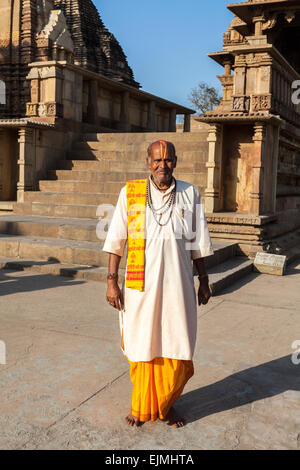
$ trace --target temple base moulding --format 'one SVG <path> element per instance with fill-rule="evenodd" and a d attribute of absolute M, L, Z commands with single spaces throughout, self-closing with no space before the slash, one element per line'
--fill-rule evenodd
<path fill-rule="evenodd" d="M 275 214 L 265 215 L 259 215 L 243 213 L 229 212 L 219 212 L 215 213 L 206 213 L 206 217 L 208 222 L 213 223 L 222 223 L 244 225 L 256 225 L 260 226 L 277 220 L 277 216 Z"/>
<path fill-rule="evenodd" d="M 239 248 L 238 254 L 247 256 L 253 260 L 257 252 L 268 252 L 278 254 L 285 254 L 293 247 L 300 244 L 300 220 L 296 213 L 291 217 L 289 223 L 282 220 L 280 214 L 274 214 L 257 216 L 252 214 L 232 213 L 206 213 L 210 234 L 212 240 L 219 241 L 236 242 Z"/>

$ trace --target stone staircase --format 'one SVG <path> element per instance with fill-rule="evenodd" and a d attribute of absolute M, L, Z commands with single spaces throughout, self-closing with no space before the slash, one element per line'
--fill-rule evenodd
<path fill-rule="evenodd" d="M 0 268 L 30 269 L 31 271 L 64 275 L 77 278 L 103 281 L 106 279 L 108 255 L 102 251 L 104 241 L 97 237 L 96 228 L 99 220 L 97 209 L 100 204 L 116 204 L 119 192 L 127 180 L 146 177 L 148 173 L 146 165 L 146 149 L 151 142 L 162 138 L 172 141 L 176 146 L 178 161 L 175 177 L 193 183 L 202 193 L 206 182 L 207 132 L 200 132 L 193 134 L 156 133 L 146 134 L 85 134 L 74 146 L 67 159 L 59 162 L 58 168 L 48 170 L 48 179 L 39 182 L 39 191 L 30 191 L 25 193 L 24 202 L 14 204 L 13 213 L 0 216 Z M 235 256 L 236 245 L 232 243 L 214 243 L 215 255 L 207 259 L 207 266 L 209 271 L 212 288 L 215 292 L 252 269 L 252 264 L 248 259 Z M 123 276 L 126 259 L 124 255 L 120 268 Z"/>

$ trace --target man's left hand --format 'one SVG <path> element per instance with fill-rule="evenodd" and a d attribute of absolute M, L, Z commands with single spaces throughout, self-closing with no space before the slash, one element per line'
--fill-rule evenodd
<path fill-rule="evenodd" d="M 198 302 L 199 306 L 202 305 L 206 305 L 208 302 L 211 296 L 211 291 L 208 282 L 206 282 L 200 284 L 198 292 Z"/>

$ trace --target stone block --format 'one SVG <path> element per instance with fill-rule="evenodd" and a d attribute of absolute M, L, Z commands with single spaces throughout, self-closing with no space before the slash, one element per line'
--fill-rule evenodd
<path fill-rule="evenodd" d="M 282 276 L 286 273 L 285 272 L 287 257 L 285 256 L 260 252 L 256 254 L 254 262 L 254 270 L 261 273 Z"/>

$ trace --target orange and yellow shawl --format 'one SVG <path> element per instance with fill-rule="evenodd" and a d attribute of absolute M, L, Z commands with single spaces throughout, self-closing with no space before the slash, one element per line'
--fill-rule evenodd
<path fill-rule="evenodd" d="M 144 180 L 134 180 L 126 183 L 127 209 L 128 246 L 127 276 L 126 277 L 126 287 L 143 291 L 144 287 L 145 263 L 145 225 L 147 178 Z"/>

